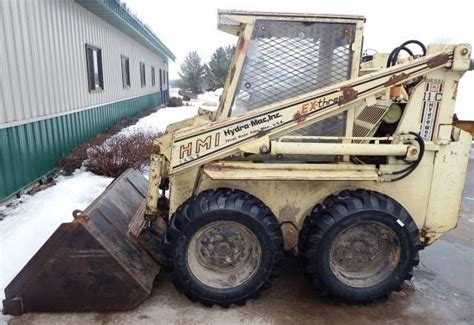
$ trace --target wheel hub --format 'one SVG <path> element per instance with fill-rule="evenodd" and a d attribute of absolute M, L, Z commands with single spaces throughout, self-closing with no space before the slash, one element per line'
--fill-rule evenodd
<path fill-rule="evenodd" d="M 219 225 L 203 233 L 198 244 L 199 260 L 204 266 L 211 268 L 215 267 L 220 268 L 225 268 L 232 267 L 241 262 L 250 251 L 247 246 L 242 231 L 232 226 L 226 225 Z"/>
<path fill-rule="evenodd" d="M 375 285 L 381 282 L 389 276 L 397 266 L 400 259 L 400 245 L 397 234 L 388 226 L 380 222 L 370 221 L 363 221 L 349 227 L 340 232 L 335 238 L 332 243 L 330 251 L 330 262 L 331 270 L 337 278 L 349 286 L 358 287 L 367 287 Z"/>
<path fill-rule="evenodd" d="M 189 267 L 193 275 L 204 284 L 216 288 L 228 288 L 237 286 L 249 280 L 257 271 L 261 260 L 261 249 L 255 234 L 242 224 L 231 221 L 215 221 L 203 227 L 196 232 L 191 239 L 188 248 L 187 258 Z"/>

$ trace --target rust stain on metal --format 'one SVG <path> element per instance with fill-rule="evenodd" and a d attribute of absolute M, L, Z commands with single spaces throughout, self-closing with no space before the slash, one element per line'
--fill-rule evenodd
<path fill-rule="evenodd" d="M 455 100 L 456 100 L 458 88 L 458 81 L 454 81 L 453 84 L 453 92 L 452 99 Z"/>
<path fill-rule="evenodd" d="M 90 218 L 90 217 L 81 210 L 75 209 L 72 214 L 75 220 L 83 219 L 83 220 L 87 222 Z"/>
<path fill-rule="evenodd" d="M 422 228 L 420 232 L 421 242 L 422 240 L 423 245 L 427 246 L 431 244 L 433 240 L 433 234 L 435 234 L 435 232 L 430 230 L 429 228 Z"/>
<path fill-rule="evenodd" d="M 258 138 L 260 138 L 264 136 L 270 132 L 270 130 L 262 130 L 258 132 L 256 136 Z"/>
<path fill-rule="evenodd" d="M 244 41 L 246 40 L 242 38 L 240 43 L 239 44 L 239 51 L 242 51 L 244 49 L 246 41 Z"/>
<path fill-rule="evenodd" d="M 343 97 L 338 103 L 339 106 L 343 105 L 349 102 L 350 102 L 358 97 L 358 92 L 355 90 L 350 86 L 344 86 L 346 87 L 341 87 L 341 91 L 343 92 Z"/>
<path fill-rule="evenodd" d="M 449 62 L 450 55 L 447 53 L 443 53 L 438 55 L 437 55 L 432 58 L 428 60 L 427 64 L 429 68 L 432 68 L 440 66 L 445 64 L 448 62 Z"/>
<path fill-rule="evenodd" d="M 217 163 L 209 163 L 206 167 L 206 168 L 213 169 L 219 171 L 224 170 L 228 170 L 239 169 L 239 167 L 233 165 L 229 165 L 225 166 L 221 164 L 223 163 L 215 162 Z"/>
<path fill-rule="evenodd" d="M 235 74 L 236 69 L 235 65 L 231 68 L 230 75 L 230 81 L 231 83 L 233 79 Z"/>
<path fill-rule="evenodd" d="M 353 33 L 351 28 L 349 27 L 351 26 L 344 25 L 340 27 L 340 31 L 342 35 L 348 42 L 348 43 L 352 43 L 353 41 Z"/>
<path fill-rule="evenodd" d="M 297 247 L 298 241 L 298 229 L 294 226 L 292 222 L 283 222 L 281 225 L 281 229 L 283 234 L 284 242 L 284 249 L 285 251 L 289 251 Z"/>
<path fill-rule="evenodd" d="M 158 154 L 161 152 L 160 144 L 154 144 L 153 147 L 153 153 Z"/>
<path fill-rule="evenodd" d="M 299 213 L 300 209 L 300 207 L 291 204 L 287 204 L 279 208 L 279 216 L 281 220 L 293 220 L 295 215 L 296 215 Z"/>
<path fill-rule="evenodd" d="M 384 84 L 385 87 L 389 87 L 390 86 L 395 85 L 408 78 L 409 76 L 409 74 L 401 73 L 400 74 L 391 76 Z"/>
<path fill-rule="evenodd" d="M 304 122 L 306 119 L 306 115 L 304 114 L 300 114 L 302 113 L 298 112 L 294 114 L 293 120 L 299 124 L 300 123 Z"/>

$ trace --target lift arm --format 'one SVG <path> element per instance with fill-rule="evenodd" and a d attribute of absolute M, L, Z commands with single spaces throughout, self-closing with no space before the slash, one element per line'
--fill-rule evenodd
<path fill-rule="evenodd" d="M 223 158 L 240 151 L 249 152 L 267 151 L 270 144 L 269 138 L 293 131 L 347 110 L 368 97 L 383 93 L 390 88 L 426 74 L 437 69 L 452 66 L 456 46 L 447 46 L 445 50 L 437 53 L 344 82 L 254 110 L 228 119 L 200 127 L 183 129 L 173 132 L 170 148 L 161 151 L 170 161 L 169 174 L 180 172 L 192 167 Z"/>

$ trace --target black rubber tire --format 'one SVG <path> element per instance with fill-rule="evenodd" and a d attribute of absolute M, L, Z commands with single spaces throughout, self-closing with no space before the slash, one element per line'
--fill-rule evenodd
<path fill-rule="evenodd" d="M 283 257 L 283 238 L 281 229 L 273 213 L 258 199 L 242 191 L 223 188 L 205 191 L 194 197 L 189 199 L 179 207 L 172 217 L 164 237 L 162 247 L 163 261 L 171 271 L 173 282 L 178 291 L 184 294 L 193 301 L 199 301 L 206 306 L 219 305 L 226 308 L 232 304 L 241 305 L 249 298 L 255 298 L 261 289 L 270 287 L 272 280 L 278 275 L 280 262 Z M 239 223 L 251 231 L 257 237 L 261 250 L 261 262 L 255 274 L 245 282 L 235 288 L 217 289 L 206 285 L 197 279 L 190 270 L 187 263 L 187 250 L 192 237 L 199 229 L 212 222 L 221 220 L 225 220 Z"/>
<path fill-rule="evenodd" d="M 311 232 L 315 225 L 317 218 L 313 216 L 318 215 L 324 209 L 326 209 L 333 205 L 335 201 L 339 198 L 345 197 L 345 196 L 349 195 L 349 191 L 344 191 L 336 195 L 330 195 L 321 203 L 316 205 L 313 209 L 310 215 L 305 218 L 303 224 L 301 231 L 299 232 L 298 241 L 298 251 L 302 257 L 301 253 L 308 249 L 309 240 Z"/>
<path fill-rule="evenodd" d="M 403 282 L 411 279 L 413 272 L 413 267 L 419 264 L 419 256 L 418 251 L 424 248 L 420 242 L 418 228 L 408 213 L 399 203 L 385 195 L 372 191 L 359 189 L 359 190 L 344 191 L 337 195 L 331 195 L 322 204 L 318 204 L 313 210 L 312 214 L 305 219 L 300 238 L 299 247 L 305 263 L 305 273 L 309 276 L 316 291 L 344 301 L 357 303 L 368 302 L 387 296 L 394 291 L 401 290 Z M 338 279 L 331 270 L 329 258 L 329 249 L 332 242 L 340 232 L 359 221 L 376 221 L 390 227 L 398 238 L 401 248 L 400 260 L 393 272 L 383 281 L 373 286 L 364 288 L 350 286 Z"/>

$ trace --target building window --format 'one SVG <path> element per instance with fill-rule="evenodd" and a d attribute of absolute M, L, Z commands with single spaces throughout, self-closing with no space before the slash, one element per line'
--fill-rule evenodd
<path fill-rule="evenodd" d="M 166 73 L 166 82 L 169 87 L 169 76 L 167 71 Z"/>
<path fill-rule="evenodd" d="M 125 56 L 122 55 L 121 58 L 121 62 L 122 78 L 123 88 L 126 89 L 130 88 L 131 83 L 130 82 L 130 75 L 129 58 Z"/>
<path fill-rule="evenodd" d="M 141 62 L 140 63 L 140 73 L 141 83 L 141 87 L 146 87 L 146 77 L 145 64 Z"/>
<path fill-rule="evenodd" d="M 152 86 L 155 86 L 156 82 L 155 73 L 155 68 L 153 67 L 151 67 L 151 72 Z"/>
<path fill-rule="evenodd" d="M 86 55 L 87 63 L 88 77 L 89 91 L 99 91 L 104 89 L 103 81 L 102 58 L 101 53 L 101 49 L 91 46 L 86 44 Z"/>
<path fill-rule="evenodd" d="M 159 75 L 160 89 L 162 88 L 162 70 L 160 69 L 159 71 Z"/>

